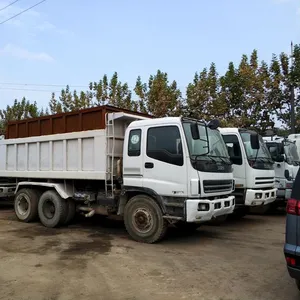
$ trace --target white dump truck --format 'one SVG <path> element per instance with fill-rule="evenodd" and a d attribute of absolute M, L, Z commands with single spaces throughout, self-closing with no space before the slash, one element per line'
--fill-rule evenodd
<path fill-rule="evenodd" d="M 272 158 L 275 163 L 275 186 L 277 189 L 277 197 L 274 203 L 276 206 L 280 206 L 285 205 L 286 201 L 290 198 L 294 180 L 299 168 L 300 160 L 297 152 L 297 148 L 294 142 L 286 138 L 277 136 L 270 136 L 263 138 L 267 146 Z"/>
<path fill-rule="evenodd" d="M 133 239 L 140 242 L 153 243 L 163 238 L 169 223 L 188 228 L 199 226 L 199 224 L 233 212 L 235 205 L 235 197 L 231 194 L 234 189 L 232 167 L 225 144 L 215 122 L 208 124 L 192 119 L 178 117 L 150 118 L 121 111 L 105 113 L 105 124 L 100 120 L 102 129 L 88 129 L 97 127 L 98 118 L 92 114 L 86 118 L 78 113 L 73 117 L 61 115 L 34 120 L 39 126 L 32 125 L 27 120 L 23 125 L 17 122 L 8 126 L 8 137 L 0 142 L 0 178 L 14 178 L 16 182 L 16 192 L 14 202 L 15 214 L 20 221 L 29 222 L 38 218 L 45 227 L 56 227 L 70 222 L 76 211 L 83 212 L 87 218 L 96 214 L 109 215 L 118 215 L 123 217 L 126 229 Z M 53 133 L 58 131 L 66 133 Z"/>
<path fill-rule="evenodd" d="M 219 128 L 220 131 L 227 146 L 230 157 L 233 164 L 233 171 L 235 183 L 235 190 L 233 194 L 236 200 L 236 206 L 234 214 L 241 216 L 243 216 L 249 212 L 249 208 L 263 206 L 272 203 L 276 198 L 275 175 L 273 161 L 267 148 L 263 141 L 261 136 L 254 131 L 247 130 L 242 128 Z"/>

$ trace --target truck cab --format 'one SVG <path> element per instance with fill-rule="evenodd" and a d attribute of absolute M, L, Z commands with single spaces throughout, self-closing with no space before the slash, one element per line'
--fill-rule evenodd
<path fill-rule="evenodd" d="M 290 198 L 293 184 L 295 178 L 299 168 L 300 160 L 297 152 L 297 148 L 294 142 L 286 138 L 276 136 L 266 137 L 263 138 L 267 146 L 272 158 L 275 163 L 275 185 L 277 189 L 277 194 L 276 205 L 284 204 Z"/>
<path fill-rule="evenodd" d="M 275 177 L 275 173 L 272 159 L 269 152 L 260 135 L 253 131 L 240 128 L 220 128 L 225 144 L 226 143 L 229 155 L 233 164 L 233 171 L 235 183 L 235 189 L 234 193 L 236 201 L 236 209 L 235 213 L 242 216 L 246 214 L 251 207 L 261 207 L 273 202 L 276 198 Z"/>
<path fill-rule="evenodd" d="M 156 196 L 165 213 L 165 218 L 192 223 L 206 222 L 218 217 L 232 213 L 236 204 L 233 196 L 234 184 L 231 162 L 225 144 L 219 131 L 213 123 L 207 125 L 203 122 L 187 118 L 169 117 L 157 119 L 135 121 L 130 124 L 125 135 L 125 144 L 123 158 L 123 181 L 124 189 L 128 191 L 136 191 Z"/>

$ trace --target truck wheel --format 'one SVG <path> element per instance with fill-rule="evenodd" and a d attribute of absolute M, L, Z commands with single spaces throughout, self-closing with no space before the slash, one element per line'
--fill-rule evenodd
<path fill-rule="evenodd" d="M 183 231 L 190 232 L 196 231 L 201 225 L 202 224 L 196 223 L 191 223 L 182 221 L 178 221 L 175 225 L 178 229 Z"/>
<path fill-rule="evenodd" d="M 61 198 L 56 191 L 51 190 L 44 192 L 41 197 L 38 204 L 38 212 L 41 223 L 46 227 L 52 228 L 56 227 L 60 225 L 65 221 L 67 217 L 68 209 L 67 201 Z"/>
<path fill-rule="evenodd" d="M 76 209 L 75 201 L 72 199 L 68 199 L 67 202 L 67 212 L 65 221 L 62 223 L 65 225 L 69 224 L 74 218 L 75 217 Z"/>
<path fill-rule="evenodd" d="M 148 243 L 154 243 L 160 241 L 165 235 L 167 231 L 168 223 L 163 217 L 161 209 L 157 203 L 150 197 L 145 195 L 137 195 L 130 199 L 126 205 L 124 211 L 124 220 L 125 226 L 127 231 L 133 239 L 139 242 Z"/>
<path fill-rule="evenodd" d="M 14 210 L 17 217 L 20 221 L 26 222 L 30 222 L 36 220 L 38 216 L 38 203 L 40 195 L 40 192 L 36 190 L 30 189 L 26 189 L 26 188 L 18 191 L 15 197 L 14 202 Z"/>

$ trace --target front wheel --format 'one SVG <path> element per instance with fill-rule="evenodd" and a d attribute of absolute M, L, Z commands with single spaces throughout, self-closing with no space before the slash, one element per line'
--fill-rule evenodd
<path fill-rule="evenodd" d="M 160 241 L 165 235 L 167 231 L 168 223 L 163 217 L 161 209 L 154 199 L 146 195 L 137 195 L 129 200 L 125 207 L 124 214 L 124 220 L 125 226 L 127 231 L 133 239 L 139 242 L 148 243 L 154 243 Z"/>

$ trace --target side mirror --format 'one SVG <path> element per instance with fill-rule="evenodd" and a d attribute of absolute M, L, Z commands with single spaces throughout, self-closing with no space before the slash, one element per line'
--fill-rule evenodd
<path fill-rule="evenodd" d="M 284 175 L 287 180 L 291 179 L 290 178 L 289 170 L 285 170 Z"/>
<path fill-rule="evenodd" d="M 208 124 L 207 126 L 211 129 L 213 130 L 217 129 L 220 125 L 220 124 L 219 120 L 214 119 L 216 120 L 211 120 Z"/>
<path fill-rule="evenodd" d="M 251 134 L 250 137 L 251 148 L 256 150 L 260 149 L 259 138 L 258 134 L 254 133 L 255 134 Z"/>
<path fill-rule="evenodd" d="M 196 122 L 194 123 L 193 123 L 190 125 L 192 137 L 195 140 L 199 140 L 200 138 L 199 130 L 198 125 Z"/>

